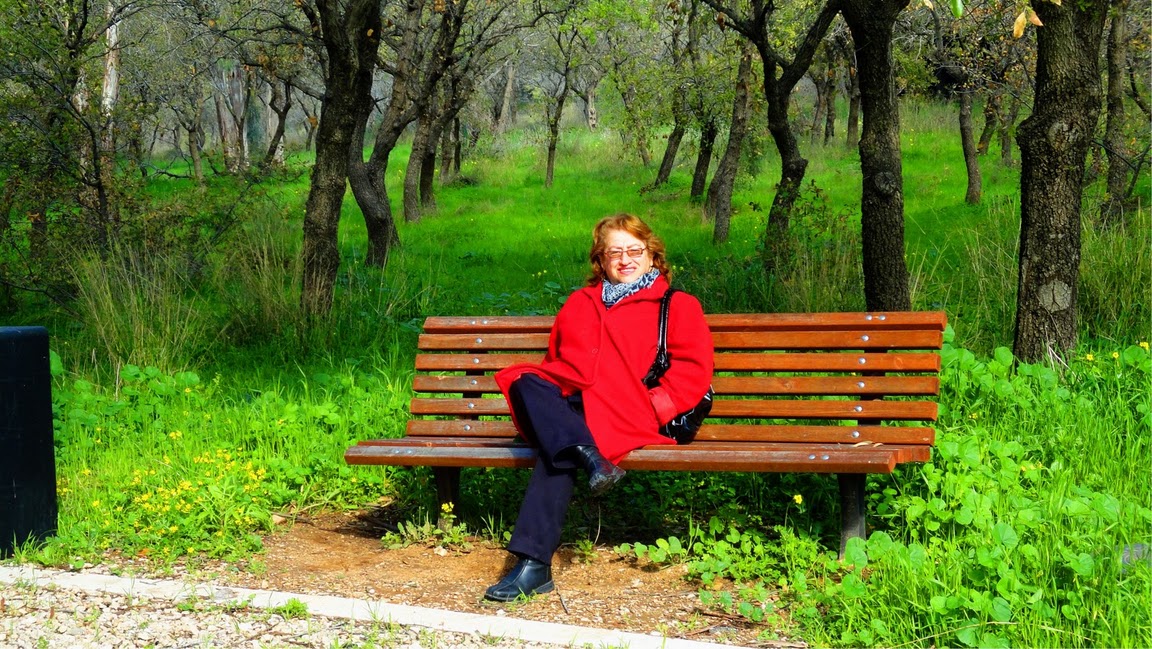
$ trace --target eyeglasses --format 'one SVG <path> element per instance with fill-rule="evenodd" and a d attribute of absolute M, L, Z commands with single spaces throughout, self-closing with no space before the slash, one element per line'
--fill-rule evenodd
<path fill-rule="evenodd" d="M 638 259 L 647 251 L 647 247 L 631 247 L 626 249 L 614 248 L 606 250 L 602 254 L 610 260 L 618 260 L 622 258 L 625 253 L 632 259 Z"/>

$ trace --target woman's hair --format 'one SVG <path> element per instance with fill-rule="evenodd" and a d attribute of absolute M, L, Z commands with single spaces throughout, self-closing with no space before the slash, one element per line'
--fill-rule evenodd
<path fill-rule="evenodd" d="M 596 286 L 607 276 L 603 264 L 603 256 L 606 250 L 606 240 L 609 233 L 616 230 L 624 231 L 644 242 L 652 260 L 652 266 L 660 272 L 666 280 L 671 281 L 671 270 L 667 263 L 665 246 L 662 240 L 654 234 L 650 227 L 637 216 L 626 213 L 620 213 L 602 218 L 593 229 L 593 242 L 589 255 L 591 274 L 587 281 L 587 286 Z"/>

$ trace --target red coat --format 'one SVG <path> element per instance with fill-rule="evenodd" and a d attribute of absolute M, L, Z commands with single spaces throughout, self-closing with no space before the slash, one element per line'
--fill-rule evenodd
<path fill-rule="evenodd" d="M 626 298 L 606 310 L 599 285 L 574 291 L 561 309 L 552 328 L 547 355 L 541 364 L 516 364 L 497 373 L 495 377 L 507 400 L 510 385 L 524 373 L 534 373 L 558 385 L 564 394 L 582 393 L 586 421 L 603 456 L 616 463 L 631 450 L 652 444 L 673 443 L 658 432 L 660 426 L 697 404 L 707 391 L 713 376 L 713 342 L 698 299 L 684 292 L 674 294 L 670 307 L 667 343 L 671 366 L 657 387 L 649 390 L 642 382 L 655 356 L 660 302 L 669 285 L 661 275 L 652 286 Z"/>

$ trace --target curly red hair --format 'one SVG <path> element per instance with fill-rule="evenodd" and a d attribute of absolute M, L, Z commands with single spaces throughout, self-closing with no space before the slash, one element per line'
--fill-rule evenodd
<path fill-rule="evenodd" d="M 653 268 L 657 269 L 667 280 L 671 282 L 671 270 L 667 262 L 665 245 L 646 223 L 637 216 L 626 213 L 620 213 L 602 218 L 593 229 L 593 243 L 589 253 L 591 273 L 587 281 L 587 286 L 594 286 L 603 281 L 607 275 L 602 262 L 606 247 L 607 233 L 614 231 L 624 231 L 644 242 L 651 257 Z"/>

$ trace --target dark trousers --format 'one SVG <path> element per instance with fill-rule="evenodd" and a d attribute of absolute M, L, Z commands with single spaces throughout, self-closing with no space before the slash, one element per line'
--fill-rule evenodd
<path fill-rule="evenodd" d="M 525 436 L 537 446 L 538 457 L 526 491 L 508 549 L 515 554 L 551 564 L 552 556 L 559 544 L 564 521 L 574 488 L 577 466 L 572 447 L 595 444 L 585 420 L 579 397 L 564 398 L 557 386 L 533 374 L 525 374 L 513 383 L 509 391 L 512 407 Z"/>

